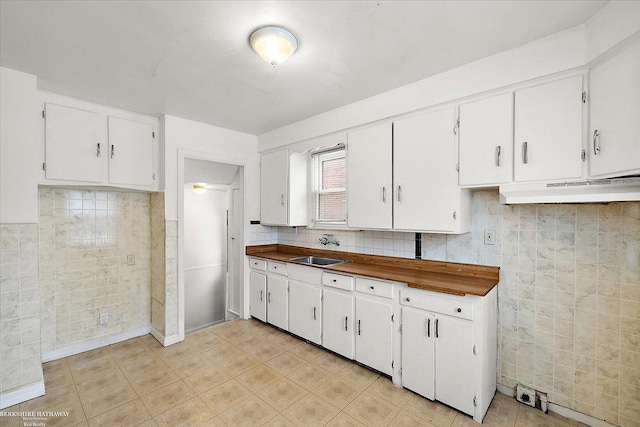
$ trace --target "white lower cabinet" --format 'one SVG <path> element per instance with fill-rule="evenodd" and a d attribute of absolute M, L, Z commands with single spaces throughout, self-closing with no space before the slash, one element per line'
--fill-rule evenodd
<path fill-rule="evenodd" d="M 389 303 L 376 301 L 360 297 L 356 297 L 356 313 L 355 358 L 358 362 L 362 363 L 387 375 L 392 375 L 393 371 L 393 324 L 392 320 L 393 312 L 393 305 Z"/>
<path fill-rule="evenodd" d="M 403 386 L 431 400 L 435 399 L 435 335 L 434 331 L 435 323 L 435 316 L 426 312 L 402 307 L 402 382 Z"/>
<path fill-rule="evenodd" d="M 252 270 L 250 273 L 250 315 L 262 321 L 266 321 L 266 301 L 267 279 L 266 274 L 257 272 Z"/>
<path fill-rule="evenodd" d="M 322 306 L 321 308 L 322 289 L 318 287 L 295 281 L 290 281 L 289 286 L 289 331 L 316 344 L 321 344 L 322 324 Z"/>
<path fill-rule="evenodd" d="M 323 346 L 328 349 L 350 359 L 354 359 L 354 297 L 347 293 L 334 291 L 325 289 L 323 292 L 322 340 Z"/>
<path fill-rule="evenodd" d="M 288 282 L 287 277 L 269 274 L 267 284 L 267 322 L 284 330 L 288 330 Z"/>

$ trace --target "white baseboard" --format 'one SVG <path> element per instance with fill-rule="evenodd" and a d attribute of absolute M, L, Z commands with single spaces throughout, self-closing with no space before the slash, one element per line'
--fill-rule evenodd
<path fill-rule="evenodd" d="M 45 389 L 44 380 L 40 380 L 39 382 L 26 386 L 16 390 L 0 394 L 0 409 L 4 409 L 37 397 L 41 396 L 45 394 Z"/>
<path fill-rule="evenodd" d="M 157 330 L 152 327 L 150 332 L 153 337 L 161 344 L 166 347 L 175 344 L 184 340 L 184 336 L 181 336 L 178 334 L 166 337 L 161 333 Z"/>
<path fill-rule="evenodd" d="M 86 341 L 51 351 L 42 354 L 42 362 L 48 362 L 88 351 L 103 347 L 130 339 L 149 334 L 152 331 L 150 326 L 144 327 L 110 336 L 97 338 Z"/>
<path fill-rule="evenodd" d="M 592 427 L 615 427 L 615 425 L 571 409 L 549 402 L 548 406 L 548 410 L 562 416 L 585 424 Z M 515 397 L 515 389 L 499 384 L 497 386 L 497 391 L 511 397 Z"/>

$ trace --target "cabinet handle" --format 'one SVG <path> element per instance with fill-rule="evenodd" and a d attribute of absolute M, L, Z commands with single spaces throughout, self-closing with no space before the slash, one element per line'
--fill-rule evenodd
<path fill-rule="evenodd" d="M 597 129 L 595 129 L 593 135 L 593 149 L 594 155 L 598 155 L 600 149 L 596 144 L 600 134 Z"/>
<path fill-rule="evenodd" d="M 410 298 L 408 297 L 406 297 L 405 300 L 406 302 L 410 302 Z"/>
<path fill-rule="evenodd" d="M 402 189 L 400 185 L 398 187 L 398 193 L 397 198 L 398 202 L 402 202 Z"/>
<path fill-rule="evenodd" d="M 271 302 L 271 298 L 270 297 L 271 293 L 269 292 L 268 291 L 268 296 L 267 301 L 270 305 Z"/>
<path fill-rule="evenodd" d="M 501 165 L 501 146 L 497 146 L 496 149 L 496 166 L 500 167 Z"/>
<path fill-rule="evenodd" d="M 528 143 L 526 142 L 524 142 L 522 146 L 522 160 L 524 164 L 528 164 Z"/>
<path fill-rule="evenodd" d="M 461 313 L 462 309 L 461 308 L 457 308 L 456 312 L 459 313 Z"/>
<path fill-rule="evenodd" d="M 345 331 L 348 331 L 348 318 L 349 317 L 345 316 Z"/>
<path fill-rule="evenodd" d="M 331 280 L 335 283 L 337 282 L 337 279 L 335 279 Z"/>
<path fill-rule="evenodd" d="M 428 318 L 427 321 L 427 337 L 430 337 L 430 318 Z"/>
<path fill-rule="evenodd" d="M 111 147 L 110 158 L 113 159 L 114 157 L 114 146 L 112 143 Z"/>
<path fill-rule="evenodd" d="M 316 308 L 314 305 L 313 310 L 313 320 L 316 320 Z"/>
<path fill-rule="evenodd" d="M 361 320 L 358 320 L 358 335 L 361 335 Z"/>
<path fill-rule="evenodd" d="M 261 289 L 260 294 L 260 300 L 262 303 L 263 299 L 263 292 Z"/>
<path fill-rule="evenodd" d="M 97 157 L 100 157 L 101 151 L 101 145 L 98 141 L 97 146 Z"/>
<path fill-rule="evenodd" d="M 435 321 L 435 337 L 438 338 L 439 336 L 439 327 L 438 329 L 439 323 L 439 319 L 436 318 Z"/>
<path fill-rule="evenodd" d="M 281 197 L 281 205 L 284 206 L 285 204 L 284 194 L 282 194 Z"/>
<path fill-rule="evenodd" d="M 383 203 L 386 203 L 386 188 L 384 185 L 382 188 L 382 195 Z"/>
<path fill-rule="evenodd" d="M 370 289 L 373 290 L 374 290 L 374 286 L 370 286 Z"/>

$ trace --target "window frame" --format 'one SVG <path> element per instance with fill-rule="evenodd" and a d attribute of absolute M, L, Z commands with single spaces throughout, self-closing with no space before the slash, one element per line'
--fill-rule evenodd
<path fill-rule="evenodd" d="M 346 147 L 340 146 L 341 147 L 328 150 L 311 153 L 312 169 L 313 216 L 310 221 L 317 226 L 333 226 L 343 228 L 347 226 L 347 196 L 346 181 L 347 177 L 346 152 Z M 345 193 L 345 218 L 339 221 L 333 220 L 328 220 L 319 218 L 320 212 L 320 196 L 327 194 L 334 194 L 337 193 Z M 340 188 L 323 189 L 322 163 L 325 161 L 340 159 L 344 159 L 345 179 L 345 186 Z"/>

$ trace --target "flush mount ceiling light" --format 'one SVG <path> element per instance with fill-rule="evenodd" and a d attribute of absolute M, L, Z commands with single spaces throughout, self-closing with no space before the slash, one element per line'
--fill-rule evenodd
<path fill-rule="evenodd" d="M 269 63 L 274 67 L 288 59 L 296 50 L 298 46 L 298 40 L 292 33 L 282 27 L 274 26 L 266 26 L 253 32 L 250 37 L 250 44 L 256 53 L 265 61 Z"/>
<path fill-rule="evenodd" d="M 194 184 L 192 188 L 193 192 L 197 194 L 202 194 L 206 193 L 206 186 L 202 184 Z"/>

